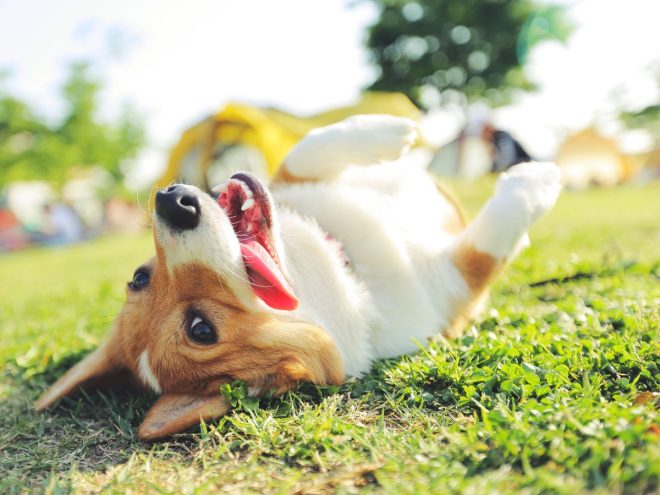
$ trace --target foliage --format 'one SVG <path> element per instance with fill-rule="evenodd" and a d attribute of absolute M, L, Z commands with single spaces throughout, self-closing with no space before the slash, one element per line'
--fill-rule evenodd
<path fill-rule="evenodd" d="M 236 381 L 230 384 L 225 384 L 221 385 L 220 393 L 225 397 L 231 405 L 233 410 L 248 411 L 253 411 L 257 409 L 259 405 L 259 399 L 255 397 L 249 396 L 248 389 L 246 382 Z"/>
<path fill-rule="evenodd" d="M 660 146 L 660 103 L 654 102 L 642 108 L 628 109 L 622 109 L 621 113 L 619 117 L 623 124 L 630 129 L 643 129 L 647 131 L 655 141 L 656 148 Z M 647 68 L 647 75 L 653 80 L 655 80 L 656 86 L 660 87 L 660 60 L 658 60 Z M 619 99 L 620 98 L 615 91 L 614 98 Z"/>
<path fill-rule="evenodd" d="M 660 474 L 659 376 L 660 270 L 657 248 L 660 238 L 655 205 L 660 189 L 658 185 L 564 193 L 555 209 L 531 233 L 532 247 L 523 253 L 493 290 L 491 308 L 465 337 L 452 341 L 440 339 L 413 355 L 378 362 L 367 376 L 338 387 L 323 388 L 307 385 L 290 394 L 253 401 L 241 382 L 224 386 L 223 393 L 237 408 L 224 418 L 156 445 L 141 444 L 135 430 L 154 397 L 101 394 L 66 400 L 54 410 L 37 414 L 30 407 L 43 389 L 102 340 L 123 300 L 123 287 L 132 270 L 153 252 L 151 236 L 106 238 L 64 249 L 27 251 L 0 258 L 0 367 L 0 493 L 20 493 L 31 490 L 49 493 L 353 493 L 357 491 L 388 493 L 554 493 L 567 494 L 656 493 Z M 457 192 L 476 210 L 492 184 L 464 185 Z"/>
<path fill-rule="evenodd" d="M 40 117 L 26 103 L 4 92 L 0 92 L 0 186 L 12 180 L 41 179 L 60 184 L 76 173 L 94 166 L 99 166 L 108 171 L 115 180 L 122 178 L 122 166 L 126 160 L 135 156 L 145 142 L 145 132 L 140 118 L 130 106 L 126 106 L 116 122 L 103 122 L 98 118 L 99 97 L 102 85 L 92 76 L 88 64 L 78 63 L 71 66 L 68 78 L 62 88 L 65 111 L 63 119 L 53 125 Z"/>
<path fill-rule="evenodd" d="M 367 45 L 373 62 L 380 71 L 368 89 L 404 92 L 422 106 L 432 105 L 437 96 L 456 99 L 457 91 L 472 99 L 485 98 L 496 104 L 504 102 L 510 89 L 519 88 L 528 89 L 532 87 L 523 74 L 521 65 L 532 46 L 540 41 L 550 38 L 565 40 L 572 29 L 562 15 L 562 8 L 556 5 L 540 9 L 530 0 L 372 0 L 380 9 L 380 16 L 368 31 Z"/>
<path fill-rule="evenodd" d="M 631 129 L 646 129 L 654 136 L 657 144 L 660 145 L 660 104 L 654 104 L 637 111 L 633 111 L 623 112 L 620 117 L 624 124 Z"/>

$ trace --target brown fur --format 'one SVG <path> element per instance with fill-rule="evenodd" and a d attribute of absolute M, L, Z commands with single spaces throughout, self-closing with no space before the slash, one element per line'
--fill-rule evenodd
<path fill-rule="evenodd" d="M 138 359 L 147 350 L 149 366 L 163 394 L 147 414 L 139 432 L 141 439 L 155 440 L 226 413 L 230 406 L 219 392 L 220 385 L 237 379 L 245 381 L 252 392 L 257 394 L 272 390 L 280 394 L 306 381 L 322 384 L 340 384 L 344 378 L 343 362 L 331 337 L 321 328 L 313 324 L 284 316 L 247 311 L 216 272 L 201 264 L 187 264 L 168 269 L 165 252 L 155 236 L 156 256 L 141 267 L 150 273 L 150 285 L 137 292 L 127 289 L 127 300 L 114 325 L 108 340 L 57 381 L 36 403 L 37 410 L 45 409 L 62 397 L 75 393 L 82 388 L 94 388 L 99 385 L 123 386 L 128 378 L 141 383 Z M 469 246 L 462 246 L 455 252 L 454 261 L 474 295 L 447 333 L 454 334 L 463 329 L 476 302 L 485 296 L 488 284 L 500 267 L 496 259 Z M 218 343 L 207 345 L 195 343 L 186 335 L 192 312 L 202 316 L 218 333 Z M 455 206 L 456 214 L 446 227 L 449 232 L 459 232 L 466 226 L 465 217 L 456 200 L 439 184 L 437 189 Z M 286 183 L 304 182 L 310 179 L 295 177 L 282 167 L 273 181 Z"/>
<path fill-rule="evenodd" d="M 141 438 L 151 440 L 165 436 L 226 412 L 228 407 L 219 393 L 219 384 L 243 379 L 254 392 L 273 390 L 280 393 L 293 388 L 303 381 L 325 384 L 341 384 L 344 378 L 343 364 L 335 344 L 324 330 L 310 323 L 272 314 L 248 312 L 214 271 L 202 265 L 192 264 L 177 267 L 172 273 L 168 272 L 163 251 L 156 242 L 157 256 L 142 267 L 151 273 L 149 287 L 137 292 L 127 289 L 127 302 L 116 320 L 108 341 L 80 362 L 52 386 L 36 403 L 37 410 L 45 409 L 62 397 L 74 393 L 81 388 L 92 388 L 96 381 L 129 371 L 134 377 L 140 377 L 138 359 L 143 351 L 148 350 L 150 367 L 157 378 L 163 394 L 147 415 L 140 431 Z M 190 341 L 186 332 L 191 309 L 201 314 L 216 329 L 219 338 L 216 344 L 204 345 Z"/>
<path fill-rule="evenodd" d="M 272 178 L 271 183 L 285 184 L 294 184 L 298 183 L 313 182 L 318 180 L 316 179 L 300 177 L 293 174 L 286 168 L 286 164 L 282 164 L 276 173 Z"/>
<path fill-rule="evenodd" d="M 126 383 L 126 371 L 122 364 L 114 357 L 118 355 L 115 342 L 111 341 L 102 345 L 78 363 L 52 385 L 47 392 L 43 394 L 35 404 L 37 410 L 45 409 L 62 397 L 75 394 L 80 389 L 104 388 L 104 385 L 109 387 Z"/>
<path fill-rule="evenodd" d="M 183 431 L 201 420 L 209 420 L 225 414 L 230 410 L 231 406 L 225 398 L 216 392 L 207 396 L 195 394 L 165 394 L 159 398 L 147 414 L 139 430 L 139 438 L 149 441 L 156 440 Z"/>
<path fill-rule="evenodd" d="M 461 246 L 455 253 L 453 259 L 455 265 L 461 273 L 463 278 L 466 282 L 473 293 L 478 294 L 487 288 L 489 283 L 499 270 L 501 264 L 491 255 L 477 250 L 471 246 Z"/>
<path fill-rule="evenodd" d="M 467 284 L 472 294 L 470 299 L 460 313 L 443 333 L 448 337 L 455 337 L 461 335 L 469 322 L 474 319 L 475 310 L 479 307 L 488 294 L 488 289 L 492 281 L 502 268 L 502 263 L 489 254 L 478 251 L 473 246 L 463 244 L 458 247 L 453 256 L 453 262 Z"/>
<path fill-rule="evenodd" d="M 467 215 L 456 197 L 446 186 L 433 176 L 431 176 L 434 180 L 435 185 L 438 192 L 440 194 L 451 204 L 454 209 L 454 216 L 448 218 L 444 225 L 445 230 L 450 233 L 455 234 L 464 230 L 467 225 Z"/>

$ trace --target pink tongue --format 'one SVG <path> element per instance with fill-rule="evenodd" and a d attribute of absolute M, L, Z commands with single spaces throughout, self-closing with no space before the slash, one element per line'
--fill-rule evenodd
<path fill-rule="evenodd" d="M 241 250 L 251 284 L 255 294 L 259 297 L 269 306 L 275 309 L 286 310 L 294 310 L 298 305 L 298 300 L 273 259 L 263 247 L 257 241 L 250 241 L 245 243 L 241 243 Z"/>

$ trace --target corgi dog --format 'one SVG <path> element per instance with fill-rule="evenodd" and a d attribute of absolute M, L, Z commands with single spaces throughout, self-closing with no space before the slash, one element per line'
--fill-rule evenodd
<path fill-rule="evenodd" d="M 137 268 L 126 290 L 127 301 L 114 323 L 107 341 L 62 376 L 35 404 L 42 411 L 64 396 L 95 387 L 121 387 L 132 380 L 160 395 L 140 425 L 139 438 L 157 440 L 228 412 L 230 404 L 219 392 L 221 384 L 243 380 L 254 397 L 269 391 L 282 393 L 302 382 L 341 384 L 347 375 L 361 377 L 376 360 L 411 352 L 437 334 L 456 337 L 475 314 L 495 277 L 527 241 L 527 229 L 554 205 L 560 191 L 560 171 L 553 163 L 528 163 L 515 166 L 499 177 L 494 194 L 471 223 L 466 223 L 459 207 L 425 171 L 398 160 L 416 140 L 417 128 L 412 120 L 380 115 L 361 115 L 310 132 L 292 150 L 269 186 L 240 171 L 215 189 L 215 197 L 189 185 L 175 184 L 156 193 L 153 229 L 156 256 Z"/>

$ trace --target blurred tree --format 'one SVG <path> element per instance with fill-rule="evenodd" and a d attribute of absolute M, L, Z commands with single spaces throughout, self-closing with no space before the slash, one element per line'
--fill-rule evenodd
<path fill-rule="evenodd" d="M 630 129 L 644 129 L 651 133 L 656 147 L 660 146 L 660 104 L 654 104 L 637 111 L 630 111 L 622 112 L 620 116 L 623 123 Z"/>
<path fill-rule="evenodd" d="M 61 92 L 68 106 L 68 111 L 57 133 L 68 146 L 71 154 L 68 158 L 68 165 L 98 165 L 110 172 L 115 179 L 120 179 L 122 175 L 121 165 L 125 160 L 134 156 L 143 145 L 145 138 L 144 129 L 137 115 L 129 106 L 125 107 L 117 122 L 113 123 L 100 122 L 97 117 L 98 98 L 101 85 L 90 74 L 88 64 L 79 63 L 72 66 L 70 75 Z"/>
<path fill-rule="evenodd" d="M 63 120 L 55 125 L 49 125 L 34 115 L 27 104 L 5 93 L 0 92 L 0 185 L 12 180 L 25 179 L 44 179 L 60 185 L 77 170 L 98 166 L 108 171 L 118 183 L 122 176 L 122 165 L 137 154 L 145 142 L 145 130 L 140 118 L 130 107 L 126 106 L 116 122 L 102 122 L 97 115 L 101 85 L 91 76 L 88 64 L 78 63 L 71 66 L 69 76 L 62 89 L 66 110 Z"/>
<path fill-rule="evenodd" d="M 0 185 L 10 180 L 24 178 L 22 170 L 29 176 L 48 176 L 48 169 L 40 158 L 40 153 L 36 151 L 36 142 L 51 132 L 49 128 L 40 122 L 34 115 L 26 103 L 9 95 L 0 95 Z"/>
<path fill-rule="evenodd" d="M 654 102 L 645 107 L 633 109 L 626 108 L 622 102 L 619 118 L 624 125 L 629 129 L 633 129 L 637 130 L 642 129 L 650 133 L 656 149 L 660 148 L 660 103 Z M 655 83 L 656 87 L 660 88 L 660 60 L 655 60 L 647 69 L 647 74 Z M 615 98 L 620 97 L 616 93 Z"/>
<path fill-rule="evenodd" d="M 370 0 L 380 8 L 378 19 L 369 29 L 366 42 L 373 62 L 379 70 L 376 78 L 367 89 L 374 90 L 399 91 L 406 94 L 424 108 L 439 105 L 442 100 L 461 101 L 485 98 L 495 105 L 505 102 L 511 88 L 530 89 L 534 87 L 524 78 L 521 65 L 525 60 L 528 52 L 535 43 L 550 38 L 565 40 L 572 29 L 562 15 L 563 9 L 556 5 L 539 8 L 530 0 Z"/>

